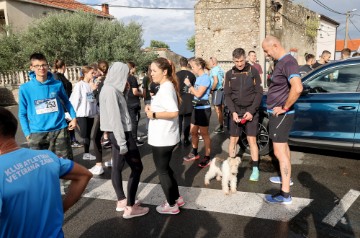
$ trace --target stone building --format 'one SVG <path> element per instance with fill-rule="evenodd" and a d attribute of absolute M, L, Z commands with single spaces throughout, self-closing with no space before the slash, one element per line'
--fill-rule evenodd
<path fill-rule="evenodd" d="M 199 0 L 195 6 L 195 56 L 207 59 L 213 56 L 216 57 L 225 68 L 229 68 L 232 60 L 232 52 L 235 48 L 242 47 L 247 51 L 254 50 L 258 55 L 263 53 L 260 40 L 260 0 Z M 300 64 L 304 63 L 304 54 L 309 53 L 316 54 L 316 50 L 317 30 L 319 26 L 319 16 L 314 12 L 300 5 L 295 4 L 291 1 L 287 0 L 266 0 L 266 24 L 265 31 L 266 35 L 275 35 L 280 39 L 283 45 L 288 51 L 292 51 L 294 56 L 297 58 Z"/>

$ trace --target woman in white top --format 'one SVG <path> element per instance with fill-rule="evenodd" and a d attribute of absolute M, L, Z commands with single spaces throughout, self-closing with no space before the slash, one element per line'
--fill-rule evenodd
<path fill-rule="evenodd" d="M 94 95 L 93 91 L 98 87 L 92 81 L 94 73 L 93 67 L 85 66 L 81 68 L 82 75 L 79 82 L 75 84 L 72 93 L 70 97 L 70 101 L 73 107 L 76 112 L 77 120 L 80 130 L 80 136 L 83 138 L 84 150 L 83 160 L 96 160 L 95 156 L 89 153 L 90 143 L 92 140 L 95 145 L 95 141 L 91 137 L 91 132 L 93 125 L 94 121 L 94 117 L 98 114 L 98 109 L 97 102 Z M 95 149 L 99 146 L 93 146 Z M 101 144 L 100 147 L 101 150 Z"/>
<path fill-rule="evenodd" d="M 174 179 L 173 171 L 170 167 L 170 161 L 172 156 L 172 152 L 179 140 L 178 107 L 180 102 L 180 98 L 177 81 L 174 68 L 171 63 L 171 62 L 164 58 L 158 58 L 151 63 L 151 75 L 154 82 L 160 84 L 160 88 L 156 94 L 152 99 L 151 105 L 146 105 L 145 110 L 147 116 L 150 120 L 148 134 L 148 142 L 152 148 L 153 158 L 160 181 L 163 190 L 167 201 L 160 205 L 155 209 L 162 214 L 176 214 L 180 212 L 179 207 L 185 204 L 179 193 L 177 181 Z"/>

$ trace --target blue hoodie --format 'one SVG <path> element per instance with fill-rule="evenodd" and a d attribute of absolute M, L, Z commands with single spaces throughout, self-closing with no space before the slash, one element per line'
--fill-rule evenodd
<path fill-rule="evenodd" d="M 19 117 L 21 126 L 25 136 L 26 137 L 32 133 L 50 132 L 66 128 L 67 126 L 63 104 L 70 114 L 72 118 L 76 118 L 76 114 L 69 100 L 61 81 L 55 80 L 50 72 L 47 73 L 47 80 L 43 83 L 38 81 L 34 72 L 30 72 L 29 75 L 30 81 L 20 86 L 19 95 Z M 51 106 L 46 106 L 48 102 Z"/>

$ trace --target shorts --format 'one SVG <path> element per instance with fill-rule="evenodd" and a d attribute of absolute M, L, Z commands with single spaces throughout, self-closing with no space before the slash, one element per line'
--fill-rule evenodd
<path fill-rule="evenodd" d="M 69 133 L 68 128 L 64 128 L 59 130 L 49 132 L 31 133 L 30 136 L 29 146 L 31 149 L 38 150 L 49 150 L 56 154 L 59 157 L 67 158 L 68 159 L 73 160 L 73 155 Z"/>
<path fill-rule="evenodd" d="M 211 110 L 211 108 L 206 108 L 204 109 L 194 109 L 192 113 L 191 120 L 191 124 L 198 126 L 204 127 L 208 127 L 210 122 Z"/>
<path fill-rule="evenodd" d="M 253 116 L 253 117 L 252 121 L 248 121 L 244 124 L 239 123 L 235 123 L 233 120 L 232 115 L 230 115 L 230 123 L 229 128 L 230 128 L 229 132 L 231 137 L 240 137 L 244 129 L 247 136 L 257 136 L 259 124 L 259 113 L 255 113 Z"/>
<path fill-rule="evenodd" d="M 219 90 L 214 91 L 212 95 L 212 104 L 215 106 L 219 106 L 223 105 L 224 97 L 224 93 L 223 89 L 219 89 Z"/>
<path fill-rule="evenodd" d="M 277 116 L 277 117 L 271 114 L 270 113 L 269 120 L 269 136 L 272 141 L 276 143 L 286 143 L 288 142 L 289 134 L 293 124 L 294 120 L 294 114 L 284 114 Z"/>

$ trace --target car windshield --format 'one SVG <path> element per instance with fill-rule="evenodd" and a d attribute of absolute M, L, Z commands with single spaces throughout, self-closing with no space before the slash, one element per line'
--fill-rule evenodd
<path fill-rule="evenodd" d="M 356 92 L 359 90 L 359 86 L 360 74 L 359 65 L 349 65 L 347 66 L 341 66 L 327 69 L 317 74 L 312 77 L 304 82 L 304 86 L 309 89 L 310 93 L 335 93 Z"/>

